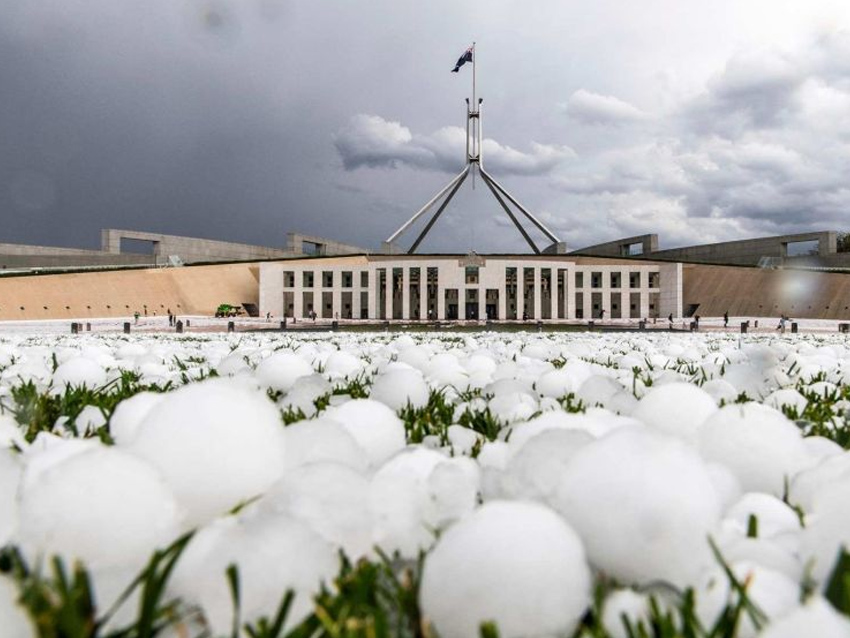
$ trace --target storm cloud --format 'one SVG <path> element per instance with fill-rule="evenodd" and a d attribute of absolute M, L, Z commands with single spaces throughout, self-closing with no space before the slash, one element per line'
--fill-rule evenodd
<path fill-rule="evenodd" d="M 0 0 L 0 213 L 3 241 L 93 247 L 101 227 L 121 227 L 282 246 L 287 230 L 320 234 L 374 248 L 464 165 L 463 99 L 470 95 L 471 67 L 449 73 L 456 59 L 474 39 L 478 42 L 478 94 L 485 97 L 484 159 L 489 171 L 574 247 L 630 234 L 660 232 L 664 246 L 822 228 L 844 229 L 850 194 L 843 184 L 850 165 L 850 10 L 825 0 L 792 9 L 764 0 L 741 3 L 725 0 L 708 6 L 671 0 L 642 3 L 539 0 L 532 11 L 506 0 L 409 4 L 383 0 L 361 3 L 296 0 L 71 0 L 67 2 Z M 486 192 L 465 187 L 429 241 L 428 249 L 524 250 L 523 242 Z"/>

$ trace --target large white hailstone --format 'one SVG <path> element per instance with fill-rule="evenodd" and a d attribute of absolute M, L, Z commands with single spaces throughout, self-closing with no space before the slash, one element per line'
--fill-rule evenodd
<path fill-rule="evenodd" d="M 215 366 L 216 373 L 222 377 L 235 376 L 250 370 L 250 367 L 246 361 L 243 353 L 235 352 L 221 359 Z"/>
<path fill-rule="evenodd" d="M 715 539 L 721 554 L 728 563 L 749 562 L 777 571 L 783 574 L 794 582 L 800 582 L 803 576 L 804 568 L 795 551 L 790 550 L 782 545 L 780 541 L 766 538 L 755 538 L 743 537 L 726 532 Z"/>
<path fill-rule="evenodd" d="M 328 542 L 344 550 L 349 559 L 356 560 L 372 551 L 372 528 L 369 507 L 370 482 L 364 475 L 342 464 L 331 462 L 319 462 L 300 466 L 285 474 L 263 497 L 250 507 L 259 512 L 274 512 L 285 513 L 299 520 L 318 533 Z"/>
<path fill-rule="evenodd" d="M 475 461 L 462 457 L 451 459 L 435 451 L 419 447 L 411 447 L 394 457 L 379 469 L 372 479 L 370 498 L 370 508 L 374 522 L 374 543 L 389 553 L 397 550 L 405 557 L 415 557 L 420 550 L 430 547 L 438 530 L 474 508 L 480 485 L 480 475 Z"/>
<path fill-rule="evenodd" d="M 199 604 L 214 636 L 231 636 L 233 607 L 226 571 L 231 564 L 237 565 L 240 586 L 241 618 L 242 623 L 254 623 L 262 617 L 273 618 L 286 592 L 290 589 L 296 594 L 285 625 L 289 629 L 302 620 L 312 609 L 312 597 L 318 592 L 322 582 L 329 583 L 339 568 L 338 558 L 331 545 L 303 523 L 285 514 L 266 513 L 256 516 L 218 519 L 197 533 L 179 560 L 170 585 L 171 592 L 187 602 Z"/>
<path fill-rule="evenodd" d="M 484 505 L 446 531 L 425 561 L 419 597 L 423 616 L 441 636 L 448 638 L 478 638 L 480 624 L 488 621 L 497 623 L 499 635 L 506 637 L 569 635 L 591 602 L 591 576 L 580 539 L 565 521 L 547 507 L 533 503 L 494 501 Z"/>
<path fill-rule="evenodd" d="M 815 636 L 819 638 L 845 638 L 850 635 L 850 620 L 835 610 L 829 603 L 819 596 L 814 596 L 804 604 L 770 623 L 762 632 L 758 634 L 758 638 L 800 638 L 804 636 Z"/>
<path fill-rule="evenodd" d="M 93 569 L 123 566 L 141 567 L 155 549 L 171 542 L 179 533 L 180 513 L 175 498 L 158 473 L 147 464 L 115 448 L 101 447 L 76 454 L 44 471 L 33 483 L 23 485 L 20 496 L 19 521 L 19 536 L 23 545 L 31 556 L 63 555 L 66 559 L 78 558 Z"/>
<path fill-rule="evenodd" d="M 578 390 L 578 385 L 576 377 L 566 370 L 562 368 L 549 371 L 538 378 L 535 384 L 535 388 L 540 396 L 558 399 Z"/>
<path fill-rule="evenodd" d="M 850 480 L 844 476 L 840 482 L 822 487 L 814 496 L 811 514 L 806 517 L 806 528 L 802 531 L 801 544 L 801 555 L 805 563 L 811 561 L 813 578 L 825 586 L 842 547 L 850 552 L 850 509 L 847 505 L 850 500 Z"/>
<path fill-rule="evenodd" d="M 358 471 L 365 471 L 369 464 L 368 457 L 352 435 L 341 425 L 335 421 L 321 417 L 316 419 L 303 420 L 291 424 L 285 428 L 283 433 L 284 453 L 284 469 L 290 470 L 303 465 L 321 462 L 333 462 L 342 464 Z"/>
<path fill-rule="evenodd" d="M 746 535 L 751 515 L 757 520 L 758 537 L 770 537 L 791 532 L 796 533 L 800 531 L 802 525 L 796 512 L 779 498 L 768 494 L 751 492 L 744 495 L 725 512 L 724 521 L 734 523 L 735 527 L 742 535 Z"/>
<path fill-rule="evenodd" d="M 12 416 L 4 414 L 0 414 L 0 448 L 7 448 L 15 445 L 22 449 L 27 445 L 22 428 L 15 420 Z"/>
<path fill-rule="evenodd" d="M 85 357 L 77 357 L 60 364 L 53 374 L 52 385 L 53 392 L 61 394 L 68 387 L 81 387 L 96 388 L 105 384 L 107 380 L 106 371 L 97 363 Z"/>
<path fill-rule="evenodd" d="M 402 367 L 389 368 L 382 374 L 376 377 L 371 385 L 370 398 L 383 403 L 395 411 L 402 409 L 409 405 L 415 408 L 421 408 L 428 404 L 429 396 L 429 390 L 422 375 L 418 370 L 407 367 Z"/>
<path fill-rule="evenodd" d="M 714 401 L 710 395 L 692 384 L 676 382 L 652 388 L 638 403 L 631 415 L 645 424 L 666 433 L 689 439 L 693 437 L 698 427 L 718 409 Z"/>
<path fill-rule="evenodd" d="M 491 377 L 497 366 L 497 363 L 490 353 L 480 353 L 478 354 L 471 354 L 462 364 L 467 373 L 471 375 L 480 375 L 482 378 Z"/>
<path fill-rule="evenodd" d="M 120 402 L 116 407 L 109 421 L 110 433 L 114 441 L 119 444 L 127 444 L 133 439 L 139 426 L 150 411 L 166 397 L 166 393 L 146 392 L 140 392 Z"/>
<path fill-rule="evenodd" d="M 715 463 L 707 463 L 706 466 L 710 477 L 720 500 L 722 510 L 725 510 L 738 500 L 742 493 L 740 484 L 736 476 L 726 466 Z"/>
<path fill-rule="evenodd" d="M 611 638 L 630 638 L 625 623 L 626 618 L 635 629 L 641 622 L 646 629 L 650 627 L 650 612 L 649 597 L 645 594 L 637 592 L 631 589 L 617 589 L 605 597 L 602 618 L 602 623 Z"/>
<path fill-rule="evenodd" d="M 589 377 L 583 382 L 578 391 L 577 395 L 587 406 L 592 407 L 599 405 L 605 407 L 611 398 L 623 390 L 623 386 L 614 379 L 608 376 L 596 374 Z"/>
<path fill-rule="evenodd" d="M 288 392 L 299 377 L 312 375 L 314 371 L 308 359 L 301 355 L 290 351 L 281 350 L 276 352 L 258 364 L 255 371 L 256 378 L 262 386 L 278 391 Z"/>
<path fill-rule="evenodd" d="M 511 394 L 500 394 L 492 398 L 488 403 L 488 407 L 492 416 L 499 421 L 503 423 L 512 423 L 530 418 L 538 409 L 538 402 L 530 395 L 524 392 L 518 392 Z"/>
<path fill-rule="evenodd" d="M 842 455 L 846 451 L 841 446 L 834 441 L 823 436 L 808 436 L 804 438 L 804 443 L 806 450 L 810 456 L 819 461 L 828 458 Z"/>
<path fill-rule="evenodd" d="M 737 581 L 746 585 L 748 599 L 769 618 L 776 619 L 793 610 L 799 605 L 800 589 L 797 583 L 781 572 L 747 561 L 730 564 L 731 569 Z M 696 613 L 704 627 L 711 628 L 716 624 L 725 606 L 738 604 L 738 594 L 730 585 L 729 577 L 718 565 L 703 573 L 695 587 Z M 755 638 L 758 632 L 749 615 L 745 612 L 740 619 L 736 636 L 743 638 Z"/>
<path fill-rule="evenodd" d="M 330 379 L 335 380 L 355 377 L 362 372 L 364 365 L 364 361 L 355 355 L 343 350 L 338 350 L 331 353 L 327 358 L 324 364 L 323 373 Z"/>
<path fill-rule="evenodd" d="M 136 436 L 125 449 L 149 462 L 161 472 L 186 510 L 189 525 L 196 525 L 228 511 L 240 503 L 260 495 L 282 474 L 281 456 L 282 426 L 279 415 L 273 404 L 261 392 L 234 385 L 230 380 L 214 379 L 185 386 L 171 393 L 149 412 L 137 429 Z"/>
<path fill-rule="evenodd" d="M 299 377 L 285 396 L 281 397 L 278 401 L 279 407 L 284 410 L 299 410 L 309 417 L 315 415 L 318 411 L 315 403 L 317 399 L 332 392 L 333 388 L 324 376 L 316 373 L 311 375 Z"/>
<path fill-rule="evenodd" d="M 807 399 L 795 389 L 791 388 L 785 388 L 774 391 L 764 399 L 763 403 L 780 411 L 784 406 L 795 410 L 798 415 L 801 415 L 808 405 Z"/>
<path fill-rule="evenodd" d="M 18 514 L 17 492 L 21 477 L 21 464 L 17 455 L 6 449 L 0 449 L 0 547 L 6 545 L 11 538 L 17 524 Z"/>
<path fill-rule="evenodd" d="M 34 638 L 38 635 L 26 610 L 18 602 L 19 592 L 14 582 L 4 576 L 0 576 L 0 624 L 4 638 Z"/>
<path fill-rule="evenodd" d="M 370 464 L 377 466 L 405 447 L 406 439 L 404 424 L 392 410 L 381 402 L 370 399 L 356 399 L 345 402 L 341 405 L 327 410 L 324 414 L 325 418 L 335 421 L 344 427 L 366 453 Z"/>
<path fill-rule="evenodd" d="M 414 345 L 400 349 L 397 357 L 397 361 L 408 364 L 412 367 L 424 372 L 428 367 L 428 363 L 431 355 L 428 349 L 423 346 L 418 346 Z"/>
<path fill-rule="evenodd" d="M 735 388 L 738 394 L 744 393 L 751 399 L 759 399 L 765 392 L 765 390 L 770 391 L 767 387 L 765 369 L 759 367 L 751 364 L 741 363 L 728 365 L 723 378 Z"/>
<path fill-rule="evenodd" d="M 569 462 L 580 449 L 594 440 L 593 436 L 582 430 L 557 428 L 545 430 L 526 441 L 511 458 L 502 477 L 502 491 L 505 496 L 520 500 L 535 500 L 547 503 L 553 499 L 562 473 Z"/>
<path fill-rule="evenodd" d="M 735 473 L 745 491 L 764 492 L 778 496 L 782 496 L 786 484 L 796 473 L 810 465 L 812 461 L 806 450 L 801 433 L 795 425 L 777 410 L 755 403 L 727 405 L 707 419 L 700 427 L 697 433 L 697 442 L 700 453 L 705 459 L 725 465 Z"/>
<path fill-rule="evenodd" d="M 471 429 L 460 425 L 454 424 L 447 428 L 446 433 L 449 443 L 455 455 L 469 455 L 477 444 L 483 443 L 485 439 L 482 435 Z"/>
<path fill-rule="evenodd" d="M 32 444 L 25 450 L 22 456 L 25 465 L 21 483 L 28 485 L 37 481 L 41 474 L 55 465 L 75 455 L 93 449 L 98 449 L 102 446 L 98 439 L 87 439 L 63 438 L 48 432 L 43 431 L 38 433 Z"/>
<path fill-rule="evenodd" d="M 824 487 L 836 482 L 850 479 L 850 452 L 845 452 L 841 454 L 824 459 L 815 465 L 802 471 L 795 476 L 790 486 L 789 502 L 800 507 L 807 512 L 812 510 L 815 497 Z"/>
<path fill-rule="evenodd" d="M 626 584 L 665 580 L 679 587 L 691 584 L 701 569 L 712 561 L 707 539 L 720 520 L 719 500 L 706 467 L 692 448 L 679 440 L 641 428 L 623 428 L 583 447 L 577 452 L 562 474 L 556 499 L 557 508 L 580 534 L 585 543 L 591 563 Z"/>

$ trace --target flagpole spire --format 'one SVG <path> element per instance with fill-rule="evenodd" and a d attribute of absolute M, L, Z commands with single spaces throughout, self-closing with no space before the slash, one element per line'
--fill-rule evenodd
<path fill-rule="evenodd" d="M 394 242 L 419 219 L 436 206 L 436 211 L 408 250 L 408 254 L 414 253 L 448 205 L 471 172 L 474 189 L 476 172 L 535 254 L 543 252 L 553 254 L 566 252 L 565 245 L 541 222 L 535 217 L 510 194 L 484 169 L 482 153 L 483 139 L 481 111 L 482 100 L 477 97 L 477 65 L 476 42 L 459 58 L 452 72 L 457 72 L 467 62 L 472 62 L 472 103 L 466 98 L 466 149 L 465 168 L 453 179 L 422 208 L 384 242 L 384 252 L 393 253 L 400 251 Z M 520 217 L 524 217 L 552 243 L 541 251 L 520 222 Z M 510 204 L 517 210 L 512 212 Z"/>

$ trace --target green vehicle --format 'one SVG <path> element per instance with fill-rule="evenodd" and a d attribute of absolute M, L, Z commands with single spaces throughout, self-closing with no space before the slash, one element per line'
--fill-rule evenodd
<path fill-rule="evenodd" d="M 218 307 L 215 313 L 215 317 L 219 318 L 224 317 L 235 317 L 240 315 L 242 311 L 241 307 L 231 304 L 225 303 L 221 303 Z"/>

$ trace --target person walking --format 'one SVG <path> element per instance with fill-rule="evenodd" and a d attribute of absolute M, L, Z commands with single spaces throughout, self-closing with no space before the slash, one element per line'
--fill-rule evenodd
<path fill-rule="evenodd" d="M 724 324 L 724 328 L 728 328 L 729 316 L 728 311 L 729 310 L 725 311 L 723 316 Z"/>

